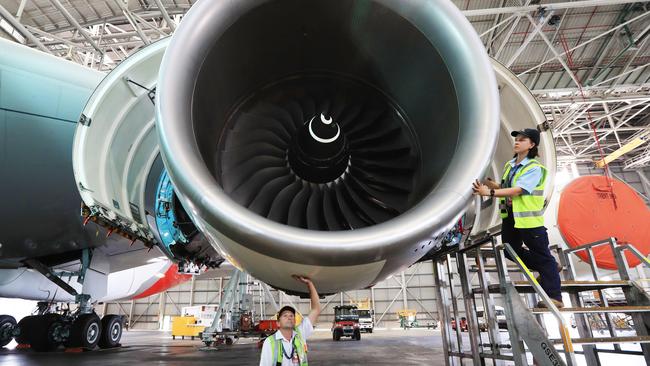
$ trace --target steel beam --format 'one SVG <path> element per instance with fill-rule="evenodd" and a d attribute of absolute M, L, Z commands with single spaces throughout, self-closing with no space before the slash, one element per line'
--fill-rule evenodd
<path fill-rule="evenodd" d="M 464 10 L 461 12 L 467 17 L 503 14 L 520 13 L 524 13 L 536 11 L 542 8 L 549 10 L 554 10 L 603 6 L 607 6 L 627 4 L 648 1 L 628 0 L 585 0 L 581 1 L 577 1 L 556 3 L 540 4 L 523 6 L 519 6 L 495 8 Z"/>
<path fill-rule="evenodd" d="M 20 21 L 21 18 L 26 4 L 27 0 L 21 0 L 16 14 L 16 20 Z"/>
<path fill-rule="evenodd" d="M 598 128 L 596 132 L 634 132 L 645 131 L 649 128 L 645 126 L 640 126 L 638 127 L 626 127 L 604 128 Z M 560 137 L 572 135 L 593 135 L 593 131 L 589 129 L 581 129 L 579 130 L 573 130 L 566 132 L 562 132 L 558 131 L 556 137 Z"/>
<path fill-rule="evenodd" d="M 487 30 L 480 34 L 480 38 L 484 37 L 485 35 L 490 34 L 490 36 L 488 42 L 491 42 L 493 39 L 492 35 L 496 29 L 505 23 L 510 21 L 511 19 L 515 17 L 515 15 L 511 15 L 502 20 L 499 20 L 500 15 L 496 15 L 493 23 L 491 27 Z M 501 4 L 503 4 L 500 6 L 504 6 L 507 0 L 503 0 Z M 490 46 L 486 43 L 486 47 Z"/>
<path fill-rule="evenodd" d="M 518 25 L 520 20 L 521 20 L 521 14 L 517 14 L 514 21 L 510 28 L 509 27 L 508 33 L 503 39 L 503 40 L 494 56 L 495 59 L 499 60 L 499 56 L 500 56 L 508 41 L 512 35 L 514 31 Z M 524 6 L 526 6 L 530 4 L 531 0 L 527 0 Z"/>
<path fill-rule="evenodd" d="M 603 115 L 598 116 L 586 122 L 582 122 L 573 126 L 565 128 L 562 132 L 569 132 L 575 129 L 580 126 L 589 124 L 595 122 L 597 122 L 609 116 L 617 114 L 636 107 L 641 106 L 648 101 L 644 100 L 642 101 L 630 104 L 624 107 L 619 108 Z M 641 111 L 646 109 L 646 108 L 650 107 L 650 104 L 642 107 Z M 628 118 L 628 120 L 634 117 L 640 113 L 638 110 L 632 117 Z"/>
<path fill-rule="evenodd" d="M 540 33 L 542 29 L 546 24 L 550 17 L 554 15 L 554 11 L 550 11 L 546 16 L 540 19 L 536 25 L 533 21 L 534 30 L 530 32 L 524 41 L 510 58 L 505 64 L 506 68 L 510 68 L 515 61 L 529 44 L 533 39 L 536 35 Z"/>
<path fill-rule="evenodd" d="M 568 53 L 572 52 L 577 49 L 581 48 L 599 39 L 628 25 L 649 15 L 650 15 L 650 12 L 645 12 L 633 18 L 594 37 L 580 44 L 573 47 L 568 50 L 545 61 L 522 72 L 517 74 L 518 77 L 525 74 L 564 56 Z"/>
<path fill-rule="evenodd" d="M 129 12 L 131 16 L 133 19 L 138 21 L 148 28 L 159 34 L 164 37 L 164 36 L 168 35 L 162 31 L 160 27 L 156 26 L 154 21 L 154 25 L 151 25 L 147 20 L 132 12 Z"/>
<path fill-rule="evenodd" d="M 83 25 L 87 27 L 94 25 L 99 25 L 105 22 L 108 23 L 116 23 L 125 22 L 125 18 L 123 14 L 121 15 L 112 16 L 105 18 L 93 20 L 90 20 Z M 162 13 L 158 10 L 137 10 L 131 12 L 137 14 L 141 17 L 146 18 L 155 18 L 162 17 Z M 166 9 L 169 15 L 181 15 L 186 13 L 190 6 L 189 4 L 185 5 L 181 5 L 177 8 L 172 9 L 168 8 Z M 57 33 L 75 30 L 75 26 L 67 26 L 65 27 L 57 28 L 55 33 Z"/>
<path fill-rule="evenodd" d="M 71 25 L 75 27 L 78 31 L 92 46 L 96 50 L 101 53 L 103 52 L 99 46 L 91 37 L 88 33 L 64 7 L 59 0 L 51 0 L 51 2 L 61 13 Z"/>
<path fill-rule="evenodd" d="M 163 324 L 164 324 L 165 309 L 166 305 L 165 299 L 166 295 L 166 291 L 164 291 L 159 294 L 158 310 L 158 314 L 159 330 L 164 330 Z"/>
<path fill-rule="evenodd" d="M 568 8 L 561 16 L 559 24 L 556 25 L 556 29 L 551 40 L 552 43 L 555 44 L 558 35 L 570 10 Z M 529 84 L 529 88 L 532 89 L 534 88 L 541 75 L 541 69 L 537 69 L 533 76 L 532 80 Z M 547 48 L 541 60 L 546 60 L 551 50 Z"/>
<path fill-rule="evenodd" d="M 122 7 L 122 11 L 127 20 L 135 30 L 142 41 L 145 45 L 147 45 L 151 43 L 150 39 L 148 38 L 140 27 L 137 22 L 137 20 L 132 17 L 131 18 L 130 12 L 126 7 Z"/>
<path fill-rule="evenodd" d="M 602 103 L 603 108 L 605 112 L 607 115 L 607 119 L 610 126 L 612 128 L 619 147 L 622 147 L 621 140 L 612 117 L 608 106 L 607 103 Z"/>
<path fill-rule="evenodd" d="M 37 28 L 28 25 L 24 26 L 30 31 L 36 34 L 42 35 L 42 36 L 56 40 L 58 42 L 44 42 L 44 45 L 51 45 L 64 44 L 69 47 L 75 48 L 79 50 L 85 51 L 87 52 L 93 49 L 88 47 L 82 44 L 73 42 L 73 40 L 63 38 Z"/>
<path fill-rule="evenodd" d="M 53 54 L 45 45 L 28 30 L 8 11 L 0 4 L 0 17 L 4 18 L 11 26 L 19 32 L 26 38 L 34 44 L 41 50 L 47 53 Z"/>
<path fill-rule="evenodd" d="M 615 79 L 611 86 L 615 86 L 622 81 L 622 76 L 630 73 L 628 70 L 632 63 L 639 55 L 642 51 L 644 52 L 647 50 L 646 45 L 650 37 L 647 37 L 642 40 L 640 44 L 637 45 L 637 49 L 629 59 L 619 74 L 615 76 Z M 641 66 L 648 66 L 647 62 L 646 64 Z M 636 68 L 632 70 L 639 69 Z"/>
<path fill-rule="evenodd" d="M 554 46 L 543 32 L 538 34 L 542 38 L 556 58 L 564 68 L 567 72 L 576 85 L 581 89 L 581 85 L 573 72 L 561 57 L 555 49 Z M 534 20 L 529 14 L 525 14 L 531 24 L 535 24 Z"/>
<path fill-rule="evenodd" d="M 631 94 L 631 95 L 591 97 L 588 97 L 583 100 L 581 99 L 575 100 L 581 97 L 572 95 L 559 99 L 548 98 L 548 100 L 542 97 L 537 96 L 539 105 L 542 107 L 555 107 L 575 105 L 578 106 L 590 104 L 609 103 L 623 103 L 640 102 L 645 101 L 650 102 L 650 95 L 646 94 Z"/>
<path fill-rule="evenodd" d="M 161 13 L 163 18 L 167 24 L 170 28 L 173 33 L 176 29 L 176 25 L 171 18 L 163 5 L 161 0 L 154 0 L 157 6 Z"/>
<path fill-rule="evenodd" d="M 102 37 L 98 36 L 91 35 L 92 40 L 99 40 L 100 38 L 107 41 L 110 40 L 118 40 L 123 38 L 128 39 L 139 36 L 136 31 L 127 31 L 121 30 L 121 32 L 115 33 L 111 33 Z M 83 42 L 85 38 L 75 37 L 70 37 L 67 41 L 76 43 Z M 42 43 L 47 46 L 54 45 L 61 43 L 60 41 L 46 41 Z M 142 33 L 149 34 L 159 33 L 160 32 L 147 29 L 142 31 L 144 32 Z M 57 40 L 62 38 L 51 33 L 45 32 L 54 39 Z M 107 22 L 106 26 L 120 29 L 119 28 Z M 171 29 L 168 28 L 162 28 L 158 30 L 164 32 Z"/>
<path fill-rule="evenodd" d="M 600 48 L 595 52 L 598 58 L 590 71 L 585 79 L 586 80 L 585 84 L 589 85 L 592 84 L 595 78 L 599 72 L 598 68 L 602 63 L 608 53 L 610 48 L 614 42 L 612 41 L 615 39 L 614 34 L 610 34 L 605 41 L 601 44 Z M 631 5 L 626 5 L 620 12 L 618 17 L 616 23 L 620 23 L 624 21 L 626 16 L 629 14 L 630 8 Z"/>
<path fill-rule="evenodd" d="M 443 278 L 444 267 L 440 263 L 433 261 L 433 273 L 436 292 L 436 301 L 438 313 L 439 315 L 441 335 L 443 347 L 443 353 L 445 366 L 449 366 L 451 359 L 451 349 L 450 349 L 452 340 L 451 333 L 451 320 L 448 314 L 449 307 L 448 306 L 446 292 L 446 284 Z"/>
<path fill-rule="evenodd" d="M 598 139 L 590 144 L 590 145 L 579 152 L 578 155 L 580 155 L 586 152 L 593 147 L 600 141 L 604 139 L 613 132 L 606 132 L 605 134 L 597 138 Z M 650 105 L 649 105 L 644 108 L 650 107 Z"/>
<path fill-rule="evenodd" d="M 402 271 L 400 275 L 401 275 L 401 281 L 400 286 L 401 284 L 401 290 L 403 297 L 403 309 L 408 309 L 408 298 L 406 290 L 406 281 L 404 271 Z"/>

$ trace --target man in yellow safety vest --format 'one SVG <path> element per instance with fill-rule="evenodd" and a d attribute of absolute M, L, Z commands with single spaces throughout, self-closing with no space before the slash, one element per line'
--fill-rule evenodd
<path fill-rule="evenodd" d="M 505 164 L 501 185 L 490 179 L 482 183 L 477 180 L 473 185 L 474 194 L 484 196 L 498 197 L 502 223 L 502 242 L 509 243 L 526 266 L 540 273 L 539 283 L 557 307 L 563 307 L 559 273 L 561 269 L 550 252 L 547 230 L 544 224 L 544 191 L 547 174 L 547 169 L 534 158 L 538 156 L 538 147 L 540 140 L 540 132 L 535 129 L 526 129 L 519 131 L 514 131 L 510 134 L 515 137 L 514 150 L 514 158 Z M 537 307 L 545 307 L 545 303 L 539 302 Z M 512 260 L 508 253 L 505 255 Z M 522 246 L 526 244 L 527 249 Z"/>
<path fill-rule="evenodd" d="M 296 326 L 296 310 L 290 306 L 284 306 L 278 313 L 277 321 L 278 327 L 278 331 L 274 334 L 266 338 L 263 344 L 260 362 L 260 366 L 308 366 L 306 339 L 312 334 L 313 330 L 321 311 L 319 300 L 319 296 L 315 287 L 310 279 L 302 276 L 294 276 L 298 281 L 302 282 L 308 286 L 311 303 L 311 310 L 308 316 L 304 317 L 300 325 Z"/>

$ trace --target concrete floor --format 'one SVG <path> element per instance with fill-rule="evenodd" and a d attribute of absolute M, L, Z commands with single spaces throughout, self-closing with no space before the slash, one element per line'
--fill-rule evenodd
<path fill-rule="evenodd" d="M 0 366 L 9 365 L 41 365 L 54 366 L 61 365 L 72 366 L 81 365 L 106 366 L 115 364 L 136 366 L 153 365 L 255 365 L 259 364 L 260 351 L 257 347 L 255 341 L 243 339 L 231 346 L 222 346 L 220 350 L 207 352 L 200 350 L 202 342 L 187 340 L 172 340 L 170 333 L 154 331 L 129 331 L 124 333 L 122 340 L 123 347 L 118 349 L 76 353 L 66 353 L 62 351 L 50 353 L 37 353 L 30 350 L 14 350 L 11 343 L 7 349 L 0 349 Z M 308 341 L 310 350 L 309 357 L 310 365 L 321 365 L 444 365 L 440 332 L 433 330 L 412 330 L 407 331 L 399 330 L 378 330 L 371 334 L 363 334 L 360 342 L 345 339 L 339 342 L 332 341 L 329 331 L 317 330 Z"/>

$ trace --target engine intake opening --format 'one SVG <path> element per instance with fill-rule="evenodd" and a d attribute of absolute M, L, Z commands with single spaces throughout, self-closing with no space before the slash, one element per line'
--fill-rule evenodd
<path fill-rule="evenodd" d="M 193 94 L 192 120 L 199 152 L 219 184 L 234 201 L 256 213 L 277 222 L 303 228 L 332 231 L 356 229 L 385 222 L 410 209 L 431 192 L 447 171 L 459 139 L 459 112 L 456 88 L 446 65 L 438 51 L 416 26 L 378 1 L 363 2 L 368 6 L 361 10 L 356 2 L 278 0 L 260 4 L 240 16 L 212 45 L 199 71 Z M 342 136 L 327 144 L 318 141 L 316 131 L 307 129 L 313 116 L 319 120 L 321 113 L 340 127 Z"/>
<path fill-rule="evenodd" d="M 219 179 L 225 191 L 238 203 L 263 216 L 283 224 L 316 230 L 350 230 L 384 222 L 408 209 L 415 199 L 414 193 L 420 171 L 420 152 L 410 127 L 394 104 L 377 89 L 348 77 L 337 75 L 309 75 L 301 74 L 270 85 L 253 94 L 233 112 L 221 137 L 218 165 Z"/>

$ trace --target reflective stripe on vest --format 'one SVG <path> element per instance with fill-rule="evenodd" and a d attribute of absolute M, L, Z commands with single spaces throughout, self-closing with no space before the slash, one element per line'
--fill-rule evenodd
<path fill-rule="evenodd" d="M 535 167 L 540 167 L 542 171 L 542 177 L 540 181 L 531 194 L 523 194 L 518 196 L 512 197 L 512 207 L 515 224 L 515 228 L 532 228 L 544 226 L 543 213 L 544 215 L 544 190 L 547 173 L 547 169 L 536 160 L 530 160 L 526 165 L 517 171 L 512 179 L 511 186 L 515 186 L 518 179 L 526 172 Z M 508 215 L 505 198 L 500 198 L 500 205 L 499 205 L 501 217 L 505 219 Z M 509 173 L 512 167 L 508 161 L 504 167 L 503 182 L 507 179 Z"/>
<path fill-rule="evenodd" d="M 294 328 L 294 330 L 296 333 L 294 339 L 294 346 L 300 360 L 300 366 L 308 366 L 307 355 L 307 347 L 302 337 L 302 335 L 298 327 Z M 277 366 L 281 366 L 283 360 L 282 341 L 275 338 L 275 333 L 268 337 L 264 342 L 269 341 L 271 348 L 271 352 L 274 358 L 273 364 Z"/>

